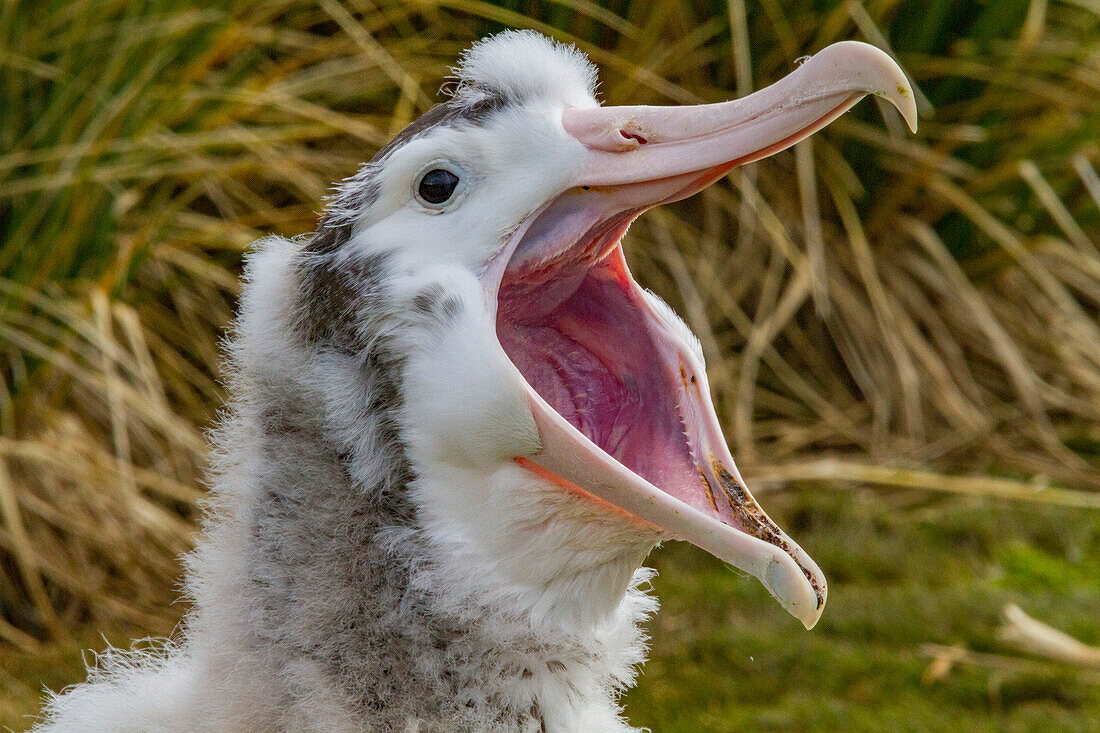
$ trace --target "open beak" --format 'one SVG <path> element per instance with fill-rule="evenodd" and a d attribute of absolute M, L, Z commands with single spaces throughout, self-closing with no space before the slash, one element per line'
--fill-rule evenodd
<path fill-rule="evenodd" d="M 869 93 L 893 102 L 913 130 L 917 118 L 912 90 L 901 69 L 883 51 L 859 42 L 830 45 L 776 84 L 741 99 L 718 104 L 682 107 L 614 107 L 568 108 L 562 114 L 562 126 L 583 148 L 583 162 L 574 184 L 529 219 L 505 249 L 495 270 L 498 339 L 526 383 L 530 405 L 541 435 L 541 451 L 515 460 L 537 475 L 657 529 L 663 535 L 686 540 L 758 578 L 791 614 L 810 629 L 820 617 L 828 591 L 821 569 L 758 506 L 736 468 L 715 414 L 702 361 L 692 335 L 630 276 L 619 242 L 631 222 L 645 209 L 692 195 L 733 168 L 785 149 L 831 122 Z"/>

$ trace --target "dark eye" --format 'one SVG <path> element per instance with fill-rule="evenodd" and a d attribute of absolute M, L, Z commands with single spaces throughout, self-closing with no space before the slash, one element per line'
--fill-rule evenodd
<path fill-rule="evenodd" d="M 440 168 L 428 171 L 421 179 L 417 189 L 419 197 L 426 203 L 436 205 L 443 204 L 452 197 L 460 181 L 459 177 L 452 171 Z"/>

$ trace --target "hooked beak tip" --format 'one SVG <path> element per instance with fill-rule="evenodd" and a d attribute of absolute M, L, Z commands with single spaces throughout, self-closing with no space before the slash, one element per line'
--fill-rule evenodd
<path fill-rule="evenodd" d="M 880 48 L 854 40 L 835 44 L 824 49 L 818 56 L 835 55 L 843 55 L 846 64 L 851 64 L 854 68 L 868 70 L 871 74 L 865 91 L 888 101 L 898 110 L 912 133 L 917 132 L 918 122 L 918 113 L 913 88 L 901 67 L 892 57 Z"/>

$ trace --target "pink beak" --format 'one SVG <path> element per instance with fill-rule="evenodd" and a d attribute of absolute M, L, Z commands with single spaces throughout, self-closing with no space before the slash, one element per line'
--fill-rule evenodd
<path fill-rule="evenodd" d="M 757 577 L 790 613 L 812 628 L 820 616 L 827 595 L 824 575 L 807 554 L 763 513 L 740 477 L 718 423 L 701 363 L 687 342 L 652 306 L 630 275 L 618 241 L 631 221 L 646 209 L 694 194 L 738 165 L 757 160 L 794 145 L 838 117 L 869 93 L 893 102 L 913 130 L 917 123 L 912 90 L 903 72 L 887 54 L 862 42 L 843 42 L 827 47 L 780 81 L 745 98 L 717 104 L 682 107 L 600 107 L 564 109 L 562 128 L 583 146 L 582 163 L 573 185 L 532 217 L 504 253 L 498 334 L 528 382 L 530 404 L 543 441 L 542 451 L 515 460 L 542 477 L 609 504 L 668 535 L 689 541 Z M 593 390 L 629 382 L 653 411 L 639 413 L 628 434 L 643 438 L 600 444 L 586 423 L 596 419 L 587 406 L 583 418 L 564 418 L 574 403 L 559 400 L 563 390 L 586 406 Z M 534 324 L 545 334 L 568 334 L 575 351 L 553 362 L 560 372 L 580 353 L 590 355 L 604 381 L 581 388 L 579 376 L 546 377 L 548 359 L 538 345 L 524 339 Z M 597 320 L 604 324 L 602 334 L 592 330 Z"/>
<path fill-rule="evenodd" d="M 852 41 L 833 44 L 815 55 L 782 80 L 744 98 L 716 104 L 679 107 L 630 106 L 619 107 L 567 108 L 562 115 L 564 129 L 589 149 L 589 162 L 578 185 L 609 186 L 659 180 L 721 168 L 725 170 L 769 156 L 794 144 L 832 122 L 868 93 L 883 97 L 895 105 L 914 132 L 917 125 L 917 112 L 911 88 L 902 70 L 885 52 L 867 44 Z"/>

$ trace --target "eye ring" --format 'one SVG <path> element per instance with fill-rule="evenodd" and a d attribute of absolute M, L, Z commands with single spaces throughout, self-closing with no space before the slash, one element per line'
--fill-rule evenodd
<path fill-rule="evenodd" d="M 427 208 L 437 211 L 451 207 L 461 199 L 466 189 L 466 173 L 461 167 L 449 161 L 436 161 L 429 164 L 417 175 L 413 188 L 413 195 L 419 203 Z"/>

